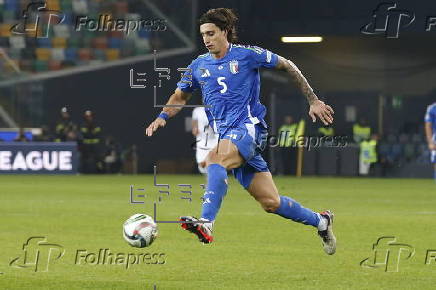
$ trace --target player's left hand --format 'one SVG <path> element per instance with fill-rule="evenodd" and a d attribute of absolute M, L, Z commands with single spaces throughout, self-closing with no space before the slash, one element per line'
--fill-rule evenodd
<path fill-rule="evenodd" d="M 319 118 L 326 126 L 333 123 L 333 116 L 334 112 L 331 106 L 327 105 L 322 101 L 318 100 L 315 101 L 315 102 L 310 105 L 310 107 L 309 114 L 312 119 L 313 122 L 316 122 L 316 118 Z"/>
<path fill-rule="evenodd" d="M 166 125 L 166 121 L 163 119 L 159 117 L 158 117 L 146 128 L 145 133 L 148 137 L 151 137 L 156 130 L 161 127 L 163 127 Z"/>

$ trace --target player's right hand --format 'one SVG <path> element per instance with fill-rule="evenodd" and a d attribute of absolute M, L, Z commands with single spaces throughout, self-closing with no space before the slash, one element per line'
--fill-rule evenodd
<path fill-rule="evenodd" d="M 430 151 L 436 150 L 436 144 L 434 143 L 429 143 L 428 146 Z"/>
<path fill-rule="evenodd" d="M 163 119 L 158 117 L 146 128 L 145 132 L 146 136 L 151 137 L 156 130 L 160 127 L 164 127 L 166 124 L 166 120 Z"/>

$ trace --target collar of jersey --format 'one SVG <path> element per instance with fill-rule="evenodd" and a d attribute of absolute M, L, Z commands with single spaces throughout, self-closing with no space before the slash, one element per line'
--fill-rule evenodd
<path fill-rule="evenodd" d="M 226 61 L 226 60 L 230 54 L 231 50 L 232 50 L 232 46 L 233 46 L 231 42 L 229 45 L 229 47 L 225 55 L 223 55 L 225 56 L 219 59 L 215 59 L 209 52 L 209 56 L 212 62 L 214 63 L 218 63 Z"/>

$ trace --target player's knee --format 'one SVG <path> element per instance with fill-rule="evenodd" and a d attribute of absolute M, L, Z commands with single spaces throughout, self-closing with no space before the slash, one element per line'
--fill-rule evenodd
<path fill-rule="evenodd" d="M 273 213 L 276 212 L 280 205 L 280 200 L 275 198 L 265 198 L 260 201 L 261 203 L 262 208 L 267 212 L 269 213 Z"/>
<path fill-rule="evenodd" d="M 206 167 L 210 165 L 211 164 L 218 164 L 222 166 L 227 169 L 227 165 L 225 161 L 225 156 L 221 155 L 223 154 L 218 154 L 218 153 L 214 151 L 210 151 L 207 157 L 206 162 Z"/>

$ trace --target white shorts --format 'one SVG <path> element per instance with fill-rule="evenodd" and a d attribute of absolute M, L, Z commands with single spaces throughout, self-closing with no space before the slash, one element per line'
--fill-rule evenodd
<path fill-rule="evenodd" d="M 432 150 L 431 152 L 430 150 L 431 159 L 431 163 L 436 163 L 436 150 Z"/>
<path fill-rule="evenodd" d="M 208 154 L 211 149 L 209 149 L 197 148 L 196 151 L 196 159 L 197 163 L 201 163 L 201 162 L 205 161 L 206 158 Z"/>

